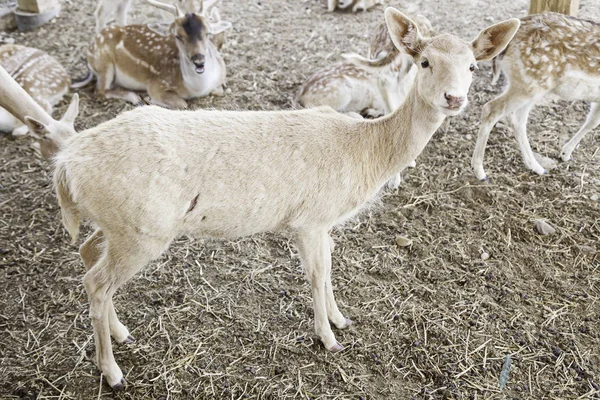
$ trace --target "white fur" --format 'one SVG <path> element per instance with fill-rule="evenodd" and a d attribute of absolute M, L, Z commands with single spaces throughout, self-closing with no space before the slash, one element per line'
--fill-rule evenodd
<path fill-rule="evenodd" d="M 365 121 L 340 114 L 327 107 L 295 111 L 261 112 L 217 111 L 172 111 L 154 107 L 138 108 L 64 141 L 55 159 L 54 182 L 65 225 L 75 240 L 81 217 L 90 220 L 99 227 L 79 249 L 89 269 L 84 278 L 95 337 L 98 364 L 110 386 L 122 389 L 123 373 L 114 359 L 110 335 L 121 341 L 128 331 L 119 323 L 112 302 L 112 294 L 148 262 L 160 256 L 179 234 L 231 238 L 267 231 L 290 231 L 294 236 L 300 257 L 312 287 L 315 329 L 326 348 L 332 351 L 342 350 L 330 326 L 330 321 L 338 328 L 344 329 L 352 323 L 339 310 L 334 298 L 331 277 L 331 241 L 327 231 L 358 212 L 371 200 L 386 181 L 417 157 L 447 115 L 457 115 L 461 110 L 438 105 L 439 94 L 451 87 L 465 93 L 471 83 L 470 63 L 474 62 L 473 45 L 449 35 L 423 41 L 418 33 L 407 39 L 407 31 L 417 29 L 412 21 L 391 7 L 384 13 L 394 42 L 399 48 L 411 41 L 424 49 L 422 56 L 429 57 L 433 64 L 446 67 L 419 70 L 406 102 L 391 115 L 372 121 Z M 492 32 L 505 31 L 487 48 L 490 56 L 497 54 L 516 31 L 519 20 L 511 20 L 484 30 L 473 44 L 479 44 Z M 460 80 L 461 87 L 452 80 L 459 74 L 467 74 L 469 78 Z"/>

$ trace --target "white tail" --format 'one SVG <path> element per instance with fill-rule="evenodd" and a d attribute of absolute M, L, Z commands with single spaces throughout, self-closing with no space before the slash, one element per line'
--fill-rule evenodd
<path fill-rule="evenodd" d="M 557 97 L 567 100 L 584 100 L 592 102 L 586 121 L 570 141 L 563 146 L 560 155 L 563 161 L 569 160 L 573 151 L 584 136 L 600 124 L 600 24 L 555 13 L 546 13 L 523 18 L 520 30 L 504 52 L 494 60 L 494 79 L 496 80 L 502 70 L 509 82 L 506 91 L 483 107 L 480 130 L 472 160 L 472 167 L 478 179 L 486 179 L 483 163 L 485 149 L 490 131 L 503 115 L 509 114 L 526 167 L 539 174 L 544 174 L 547 167 L 552 167 L 555 161 L 546 159 L 544 167 L 537 161 L 527 138 L 526 126 L 529 113 L 535 104 L 549 97 Z"/>
<path fill-rule="evenodd" d="M 419 154 L 447 115 L 456 115 L 464 108 L 472 77 L 470 66 L 480 59 L 489 59 L 502 50 L 520 25 L 516 18 L 485 29 L 473 42 L 465 42 L 454 36 L 443 35 L 429 40 L 422 38 L 413 22 L 397 10 L 388 7 L 385 16 L 393 41 L 419 62 L 416 79 L 405 103 L 391 115 L 372 121 L 352 118 L 325 107 L 305 110 L 265 112 L 213 111 L 173 111 L 158 107 L 139 107 L 78 135 L 67 143 L 56 156 L 57 190 L 68 190 L 70 221 L 77 215 L 92 221 L 99 229 L 82 245 L 87 265 L 96 260 L 84 277 L 84 285 L 89 297 L 91 318 L 95 336 L 98 364 L 109 384 L 116 389 L 123 389 L 123 375 L 114 358 L 109 332 L 119 342 L 131 341 L 128 330 L 118 321 L 112 302 L 114 292 L 150 261 L 160 256 L 174 239 L 182 234 L 223 238 L 232 238 L 267 231 L 288 231 L 293 233 L 298 250 L 312 288 L 315 330 L 327 349 L 335 352 L 344 348 L 336 340 L 329 321 L 342 330 L 352 323 L 339 310 L 334 298 L 331 277 L 331 244 L 328 231 L 354 215 L 373 198 L 384 183 Z M 424 66 L 424 59 L 434 68 Z"/>
<path fill-rule="evenodd" d="M 171 5 L 152 0 L 146 0 L 152 5 L 168 11 L 177 17 L 171 25 L 131 25 L 123 27 L 113 26 L 107 28 L 97 35 L 88 52 L 88 65 L 97 79 L 97 90 L 100 95 L 109 98 L 120 98 L 135 104 L 140 103 L 140 97 L 132 91 L 147 91 L 153 103 L 171 108 L 187 108 L 186 99 L 206 96 L 210 94 L 222 94 L 226 73 L 225 63 L 214 44 L 209 40 L 209 34 L 218 35 L 231 27 L 231 23 L 220 20 L 212 23 L 207 16 L 210 7 L 200 2 L 197 13 L 189 13 L 184 15 L 178 5 Z M 111 89 L 114 85 L 123 89 Z M 211 1 L 210 6 L 214 6 L 215 1 Z"/>

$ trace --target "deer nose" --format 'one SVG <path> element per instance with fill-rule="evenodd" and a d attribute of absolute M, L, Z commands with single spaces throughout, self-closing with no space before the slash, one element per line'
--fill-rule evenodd
<path fill-rule="evenodd" d="M 453 108 L 457 109 L 461 107 L 464 102 L 464 97 L 458 97 L 447 94 L 449 93 L 444 93 L 444 96 L 447 101 L 448 105 L 449 108 Z"/>
<path fill-rule="evenodd" d="M 202 54 L 195 54 L 195 55 L 191 57 L 191 61 L 193 62 L 196 67 L 204 67 L 205 61 L 205 56 Z"/>

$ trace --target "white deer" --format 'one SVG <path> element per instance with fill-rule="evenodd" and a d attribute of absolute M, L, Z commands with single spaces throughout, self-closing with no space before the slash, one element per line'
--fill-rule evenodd
<path fill-rule="evenodd" d="M 157 107 L 140 107 L 84 132 L 61 144 L 55 159 L 54 183 L 66 228 L 75 241 L 82 218 L 92 221 L 98 228 L 82 246 L 81 253 L 89 269 L 84 278 L 84 285 L 89 297 L 98 364 L 110 387 L 124 389 L 123 375 L 114 358 L 110 337 L 119 342 L 131 342 L 129 331 L 117 318 L 112 299 L 115 292 L 149 262 L 160 256 L 174 239 L 182 234 L 223 238 L 233 238 L 268 231 L 292 232 L 312 289 L 316 333 L 329 351 L 337 352 L 344 348 L 336 339 L 329 321 L 341 330 L 353 323 L 340 312 L 333 295 L 329 230 L 356 214 L 375 197 L 382 185 L 420 153 L 446 116 L 459 114 L 466 106 L 468 92 L 477 60 L 489 60 L 500 52 L 518 29 L 519 19 L 512 19 L 486 28 L 471 43 L 447 34 L 428 39 L 422 37 L 417 26 L 407 16 L 392 8 L 387 8 L 385 17 L 393 42 L 412 56 L 419 67 L 415 83 L 402 106 L 388 116 L 375 120 L 354 119 L 326 107 L 312 109 L 268 112 L 216 111 L 172 111 Z"/>
<path fill-rule="evenodd" d="M 486 179 L 483 163 L 485 149 L 490 131 L 503 115 L 509 115 L 526 167 L 538 174 L 545 174 L 546 170 L 535 157 L 528 140 L 526 127 L 529 114 L 534 105 L 553 96 L 566 100 L 582 100 L 591 102 L 590 110 L 585 122 L 578 132 L 563 146 L 560 155 L 562 161 L 569 161 L 572 153 L 584 136 L 600 124 L 600 23 L 576 18 L 556 13 L 547 13 L 523 17 L 520 29 L 505 51 L 494 60 L 495 80 L 502 70 L 510 82 L 506 91 L 483 107 L 480 129 L 471 165 L 477 178 L 481 180 Z M 548 166 L 552 166 L 553 160 L 542 160 Z"/>
<path fill-rule="evenodd" d="M 210 35 L 219 35 L 231 26 L 231 22 L 220 20 L 214 23 L 209 22 L 207 6 L 200 2 L 196 13 L 183 14 L 177 5 L 171 5 L 152 0 L 147 0 L 148 3 L 172 13 L 176 18 L 166 32 L 158 32 L 159 24 L 154 29 L 147 25 L 110 26 L 97 35 L 88 52 L 88 65 L 91 72 L 85 80 L 72 86 L 81 87 L 90 82 L 96 76 L 98 93 L 105 98 L 120 98 L 135 104 L 141 103 L 141 98 L 133 91 L 147 91 L 153 103 L 170 108 L 187 108 L 186 99 L 206 96 L 210 94 L 222 95 L 226 74 L 225 63 L 214 44 L 210 40 Z M 112 88 L 118 86 L 125 89 Z"/>

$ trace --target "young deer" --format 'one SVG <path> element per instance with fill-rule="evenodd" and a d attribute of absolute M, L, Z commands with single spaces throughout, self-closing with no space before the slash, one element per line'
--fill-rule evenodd
<path fill-rule="evenodd" d="M 12 44 L 0 45 L 0 66 L 4 67 L 11 77 L 19 83 L 23 88 L 43 109 L 47 114 L 51 115 L 54 107 L 68 91 L 70 84 L 70 77 L 64 67 L 53 57 L 38 49 Z M 14 136 L 27 134 L 28 130 L 27 126 L 23 124 L 21 120 L 10 112 L 0 107 L 0 131 L 11 131 Z"/>
<path fill-rule="evenodd" d="M 371 8 L 378 4 L 383 4 L 383 0 L 328 0 L 328 11 L 333 12 L 336 8 L 343 9 L 347 9 L 352 7 L 352 12 L 362 11 L 366 11 Z"/>
<path fill-rule="evenodd" d="M 140 97 L 132 91 L 147 91 L 153 103 L 170 108 L 187 108 L 186 99 L 206 96 L 210 94 L 222 95 L 226 72 L 224 60 L 213 43 L 209 40 L 209 35 L 218 35 L 231 27 L 231 23 L 223 20 L 211 24 L 207 17 L 208 11 L 202 0 L 196 13 L 183 14 L 177 5 L 173 6 L 153 0 L 146 0 L 152 5 L 170 12 L 176 16 L 175 21 L 169 26 L 168 31 L 161 34 L 147 25 L 112 26 L 105 29 L 96 37 L 88 52 L 88 63 L 91 73 L 85 80 L 72 86 L 81 87 L 90 82 L 95 74 L 97 81 L 97 90 L 100 95 L 109 98 L 120 98 L 135 104 L 141 103 Z M 126 89 L 112 89 L 113 84 Z"/>
<path fill-rule="evenodd" d="M 356 119 L 336 112 L 328 107 L 287 111 L 172 111 L 157 107 L 139 107 L 67 140 L 55 158 L 54 182 L 65 226 L 75 241 L 81 218 L 92 221 L 98 228 L 83 244 L 80 251 L 89 269 L 83 280 L 90 302 L 90 315 L 94 331 L 98 364 L 110 386 L 116 389 L 123 389 L 123 374 L 114 359 L 110 337 L 119 342 L 132 342 L 128 329 L 117 319 L 112 299 L 115 291 L 136 274 L 142 267 L 162 254 L 174 238 L 184 234 L 203 237 L 232 238 L 268 231 L 287 231 L 292 233 L 312 288 L 316 332 L 328 350 L 336 352 L 344 348 L 336 340 L 329 321 L 341 330 L 353 323 L 339 311 L 333 295 L 329 230 L 358 213 L 362 207 L 374 198 L 382 185 L 420 153 L 446 116 L 459 114 L 467 104 L 467 95 L 477 60 L 489 60 L 502 50 L 518 29 L 519 19 L 512 19 L 487 28 L 471 43 L 447 34 L 428 39 L 422 37 L 417 26 L 407 16 L 392 8 L 387 8 L 385 17 L 393 42 L 413 57 L 419 66 L 415 82 L 404 103 L 392 114 L 376 120 Z"/>
<path fill-rule="evenodd" d="M 487 179 L 483 164 L 485 148 L 491 130 L 503 115 L 509 115 L 526 166 L 537 174 L 543 174 L 547 171 L 536 159 L 527 138 L 526 126 L 529 114 L 534 105 L 553 95 L 566 100 L 582 100 L 592 102 L 586 121 L 577 133 L 562 148 L 560 156 L 563 161 L 568 161 L 573 151 L 584 136 L 600 124 L 600 24 L 556 13 L 548 13 L 523 17 L 520 29 L 505 51 L 494 60 L 495 79 L 501 70 L 508 77 L 509 84 L 506 91 L 483 107 L 480 129 L 471 165 L 477 178 L 481 180 Z"/>

